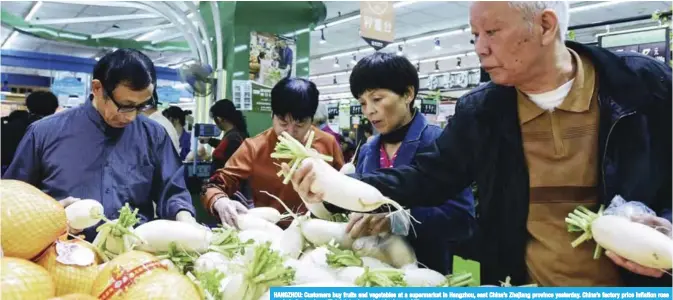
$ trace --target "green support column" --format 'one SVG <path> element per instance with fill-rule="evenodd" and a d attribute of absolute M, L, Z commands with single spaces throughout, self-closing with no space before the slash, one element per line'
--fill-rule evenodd
<path fill-rule="evenodd" d="M 231 87 L 232 80 L 247 80 L 249 74 L 250 32 L 268 33 L 281 35 L 307 28 L 312 28 L 324 20 L 326 16 L 326 9 L 323 2 L 249 1 L 228 1 L 226 2 L 217 2 L 220 15 L 220 26 L 222 34 L 223 59 L 214 55 L 214 60 L 224 59 L 223 67 L 226 71 L 226 88 L 225 98 L 232 99 Z M 296 36 L 296 61 L 303 61 L 296 64 L 296 76 L 301 77 L 309 76 L 310 38 L 310 30 Z M 252 112 L 245 112 L 249 133 L 254 136 L 271 126 L 271 117 L 268 113 Z M 215 37 L 214 23 L 211 4 L 206 2 L 201 2 L 200 11 L 206 23 L 209 36 Z M 206 107 L 197 107 L 197 111 L 208 111 L 209 105 Z M 211 46 L 215 54 L 217 46 L 214 39 Z M 234 51 L 238 46 L 239 52 Z M 245 50 L 240 51 L 244 46 Z"/>

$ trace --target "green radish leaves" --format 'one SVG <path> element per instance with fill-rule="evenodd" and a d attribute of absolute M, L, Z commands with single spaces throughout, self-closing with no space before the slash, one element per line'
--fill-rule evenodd
<path fill-rule="evenodd" d="M 580 236 L 571 243 L 572 247 L 574 248 L 586 241 L 592 239 L 591 224 L 598 218 L 603 215 L 604 206 L 600 205 L 599 212 L 595 213 L 583 206 L 579 206 L 564 219 L 567 224 L 568 232 L 583 232 Z M 596 246 L 593 257 L 594 259 L 598 259 L 602 252 L 602 247 L 596 243 Z"/>
<path fill-rule="evenodd" d="M 364 273 L 355 280 L 355 284 L 362 287 L 403 287 L 407 286 L 407 285 L 404 279 L 404 275 L 403 271 L 395 269 L 380 269 L 372 270 L 368 267 L 364 267 Z"/>
<path fill-rule="evenodd" d="M 314 131 L 310 131 L 305 145 L 302 144 L 286 132 L 283 132 L 281 136 L 278 136 L 278 142 L 275 146 L 274 152 L 271 155 L 272 158 L 290 160 L 288 164 L 290 166 L 290 170 L 288 174 L 284 174 L 282 170 L 277 173 L 279 177 L 284 176 L 283 184 L 287 184 L 290 180 L 294 172 L 299 166 L 302 161 L 307 158 L 312 157 L 324 160 L 329 162 L 333 162 L 333 157 L 327 156 L 319 153 L 314 149 L 311 148 L 315 133 Z"/>
<path fill-rule="evenodd" d="M 328 265 L 333 268 L 352 267 L 350 266 L 358 267 L 362 267 L 363 263 L 362 259 L 351 250 L 342 250 L 337 247 L 334 243 L 327 244 L 327 249 L 331 252 L 326 255 Z"/>

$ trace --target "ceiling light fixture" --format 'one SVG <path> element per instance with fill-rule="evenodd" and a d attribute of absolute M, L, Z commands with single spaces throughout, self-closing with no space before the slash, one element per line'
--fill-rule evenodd
<path fill-rule="evenodd" d="M 459 69 L 461 68 L 462 60 L 459 56 L 457 59 L 456 66 L 456 68 Z"/>
<path fill-rule="evenodd" d="M 439 38 L 435 38 L 434 43 L 434 49 L 437 50 L 441 50 L 441 42 Z"/>
<path fill-rule="evenodd" d="M 398 49 L 396 54 L 399 56 L 403 56 L 404 54 L 402 45 L 398 45 Z"/>
<path fill-rule="evenodd" d="M 327 42 L 324 35 L 324 31 L 325 30 L 321 29 L 321 35 L 320 44 L 325 44 Z"/>
<path fill-rule="evenodd" d="M 439 62 L 437 59 L 434 64 L 435 64 L 435 72 L 439 72 L 440 71 L 439 66 Z"/>
<path fill-rule="evenodd" d="M 335 61 L 333 66 L 335 67 L 333 68 L 338 68 L 340 67 L 339 63 L 339 59 L 337 58 L 335 58 Z"/>
<path fill-rule="evenodd" d="M 355 54 L 353 54 L 351 62 L 353 65 L 357 64 L 357 58 Z"/>
<path fill-rule="evenodd" d="M 607 1 L 596 3 L 585 5 L 570 8 L 570 12 L 573 13 L 585 11 L 604 7 L 611 6 L 627 2 L 631 2 L 629 1 L 618 0 L 615 0 L 611 1 Z"/>

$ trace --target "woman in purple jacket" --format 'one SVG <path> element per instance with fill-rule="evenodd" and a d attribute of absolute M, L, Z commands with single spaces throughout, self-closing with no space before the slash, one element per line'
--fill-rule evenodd
<path fill-rule="evenodd" d="M 368 143 L 363 146 L 358 156 L 355 173 L 366 173 L 382 168 L 392 168 L 411 164 L 416 154 L 432 147 L 441 130 L 438 126 L 429 124 L 424 116 L 414 108 L 414 101 L 418 92 L 419 84 L 418 74 L 412 63 L 402 56 L 386 53 L 376 53 L 360 60 L 353 69 L 350 79 L 350 86 L 353 96 L 360 101 L 364 115 L 378 132 Z M 347 229 L 352 237 L 356 237 L 388 232 L 394 234 L 406 236 L 415 251 L 418 260 L 422 265 L 444 274 L 452 273 L 453 254 L 455 245 L 471 236 L 476 224 L 474 209 L 474 199 L 470 189 L 466 189 L 460 194 L 445 202 L 443 206 L 411 209 L 411 215 L 421 223 L 414 225 L 415 232 L 410 229 L 408 218 L 403 220 L 403 214 L 394 214 L 391 218 L 384 217 L 389 213 L 375 214 L 351 214 Z M 335 210 L 330 205 L 329 210 Z"/>

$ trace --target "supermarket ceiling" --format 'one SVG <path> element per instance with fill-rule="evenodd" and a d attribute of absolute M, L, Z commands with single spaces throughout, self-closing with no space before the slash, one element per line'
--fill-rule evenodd
<path fill-rule="evenodd" d="M 173 23 L 149 12 L 130 6 L 125 2 L 66 1 L 45 2 L 28 1 L 8 2 L 2 1 L 2 9 L 14 15 L 22 17 L 29 21 L 76 33 L 157 42 L 183 41 L 184 37 Z M 435 1 L 431 2 L 417 1 L 400 1 L 395 3 L 395 30 L 396 42 L 382 51 L 401 52 L 413 61 L 418 62 L 421 70 L 448 69 L 455 68 L 457 55 L 471 52 L 470 34 L 461 30 L 467 27 L 468 1 Z M 311 32 L 311 55 L 310 72 L 313 78 L 321 85 L 347 82 L 345 75 L 356 59 L 372 51 L 359 36 L 359 1 L 325 1 L 327 12 L 326 22 Z M 614 3 L 583 1 L 571 1 L 571 25 L 585 24 L 641 15 L 649 15 L 658 10 L 665 11 L 672 9 L 669 1 L 609 1 Z M 102 49 L 46 40 L 22 34 L 3 26 L 0 35 L 3 49 L 31 51 L 95 58 L 108 49 Z M 191 52 L 147 52 L 158 66 L 174 66 L 191 58 Z M 597 34 L 604 33 L 608 28 L 602 26 L 575 31 L 577 41 L 584 42 L 594 41 Z M 611 26 L 609 30 L 617 30 L 656 25 L 654 21 L 637 22 Z M 475 55 L 461 58 L 462 67 L 466 68 L 479 66 Z M 188 7 L 182 2 L 175 2 L 180 10 L 188 14 Z M 439 39 L 439 47 L 435 47 L 435 38 Z M 337 90 L 343 88 L 336 85 Z"/>

